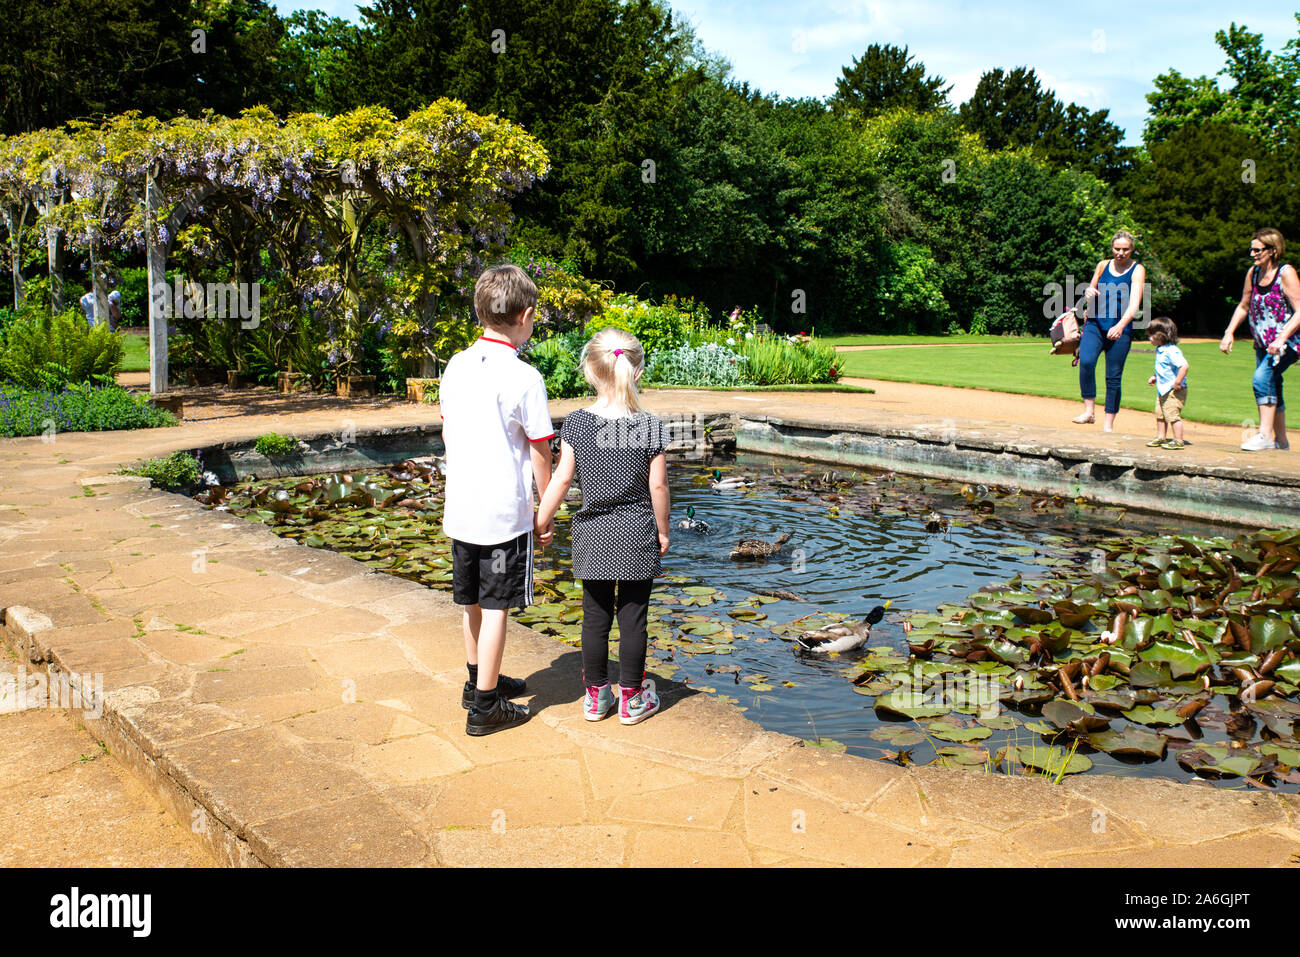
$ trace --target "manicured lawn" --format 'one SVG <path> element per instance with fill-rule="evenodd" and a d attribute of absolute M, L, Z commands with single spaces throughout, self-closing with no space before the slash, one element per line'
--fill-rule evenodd
<path fill-rule="evenodd" d="M 835 347 L 854 345 L 918 345 L 941 344 L 1000 344 L 1038 342 L 1047 342 L 1044 337 L 976 335 L 944 336 L 926 336 L 853 334 L 851 335 L 818 337 L 818 339 Z"/>
<path fill-rule="evenodd" d="M 960 345 L 841 353 L 846 376 L 961 387 L 1079 400 L 1078 371 L 1067 358 L 1049 355 L 1045 339 L 1032 344 Z M 1197 421 L 1228 424 L 1258 421 L 1250 381 L 1255 362 L 1249 340 L 1239 341 L 1230 356 L 1224 356 L 1213 342 L 1185 343 L 1180 346 L 1189 363 L 1189 396 L 1183 417 Z M 1146 383 L 1154 368 L 1154 354 L 1136 351 L 1153 348 L 1145 341 L 1135 344 L 1124 369 L 1121 406 L 1153 414 L 1155 390 Z M 1104 356 L 1097 367 L 1098 407 L 1104 402 Z M 1294 385 L 1300 396 L 1300 380 Z"/>
<path fill-rule="evenodd" d="M 146 334 L 127 332 L 125 336 L 125 355 L 119 371 L 128 372 L 149 371 L 149 359 L 148 340 Z"/>

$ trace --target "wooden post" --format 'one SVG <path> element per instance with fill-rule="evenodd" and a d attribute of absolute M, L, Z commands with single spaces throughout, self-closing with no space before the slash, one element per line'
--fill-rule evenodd
<path fill-rule="evenodd" d="M 167 392 L 168 368 L 168 318 L 165 312 L 167 293 L 165 270 L 167 244 L 160 242 L 157 233 L 162 211 L 162 200 L 151 171 L 147 176 L 145 194 L 145 230 L 147 246 L 147 266 L 149 294 L 150 392 L 155 395 Z"/>

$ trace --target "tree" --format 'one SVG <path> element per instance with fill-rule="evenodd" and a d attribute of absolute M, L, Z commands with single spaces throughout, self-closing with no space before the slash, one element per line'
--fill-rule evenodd
<path fill-rule="evenodd" d="M 1245 252 L 1250 235 L 1258 228 L 1293 221 L 1298 211 L 1296 196 L 1300 168 L 1293 149 L 1289 159 L 1269 152 L 1262 143 L 1234 125 L 1215 121 L 1201 126 L 1185 126 L 1152 148 L 1149 163 L 1133 176 L 1128 186 L 1136 216 L 1147 226 L 1151 243 L 1169 269 L 1185 283 L 1191 294 L 1184 302 L 1186 327 L 1217 331 L 1225 324 L 1233 302 L 1238 301 L 1248 260 Z"/>
<path fill-rule="evenodd" d="M 1134 164 L 1134 150 L 1121 145 L 1124 131 L 1108 120 L 1108 110 L 1090 111 L 1076 104 L 1066 105 L 1049 90 L 1043 90 L 1033 68 L 1018 67 L 1005 74 L 1000 68 L 984 73 L 971 98 L 958 109 L 961 120 L 966 129 L 979 135 L 989 150 L 1029 147 L 1054 169 L 1073 168 L 1090 172 L 1109 183 L 1116 183 Z"/>
<path fill-rule="evenodd" d="M 521 203 L 519 213 L 551 254 L 574 258 L 586 269 L 611 277 L 631 277 L 635 270 L 632 208 L 642 197 L 640 178 L 645 159 L 662 160 L 653 153 L 653 125 L 670 111 L 680 88 L 698 80 L 696 44 L 690 30 L 659 0 L 485 0 L 471 5 L 451 0 L 380 0 L 360 10 L 364 21 L 347 75 L 355 105 L 378 104 L 399 112 L 438 96 L 456 97 L 478 112 L 502 115 L 525 127 L 544 144 L 553 163 L 552 176 Z"/>
<path fill-rule="evenodd" d="M 942 76 L 926 76 L 924 63 L 914 61 L 906 46 L 872 44 L 863 55 L 842 69 L 842 76 L 836 81 L 836 92 L 830 102 L 835 110 L 852 108 L 869 117 L 896 108 L 908 108 L 921 113 L 950 108 L 947 97 L 952 88 L 951 84 L 945 86 Z"/>
<path fill-rule="evenodd" d="M 1285 45 L 1280 55 L 1263 49 L 1262 36 L 1232 22 L 1227 30 L 1218 30 L 1214 36 L 1227 61 L 1216 75 L 1232 81 L 1232 85 L 1224 90 L 1214 78 L 1203 76 L 1189 79 L 1173 69 L 1155 78 L 1155 90 L 1147 96 L 1149 111 L 1143 140 L 1149 150 L 1186 126 L 1214 121 L 1237 127 L 1270 148 L 1278 148 L 1295 138 L 1294 131 L 1300 124 L 1300 32 Z M 1294 15 L 1300 28 L 1300 14 Z"/>

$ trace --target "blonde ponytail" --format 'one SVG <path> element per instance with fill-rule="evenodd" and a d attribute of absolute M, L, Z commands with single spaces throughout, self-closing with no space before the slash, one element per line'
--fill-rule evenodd
<path fill-rule="evenodd" d="M 585 378 L 599 393 L 603 391 L 609 394 L 611 404 L 633 414 L 642 411 L 636 386 L 638 376 L 644 364 L 644 350 L 637 338 L 624 330 L 610 327 L 597 333 L 583 348 L 581 362 Z"/>

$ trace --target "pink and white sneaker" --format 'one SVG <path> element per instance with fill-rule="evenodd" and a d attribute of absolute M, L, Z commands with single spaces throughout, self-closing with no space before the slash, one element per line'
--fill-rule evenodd
<path fill-rule="evenodd" d="M 610 683 L 608 681 L 601 686 L 586 686 L 583 701 L 583 709 L 584 717 L 589 721 L 600 721 L 613 709 L 615 702 Z"/>
<path fill-rule="evenodd" d="M 628 725 L 638 724 L 654 714 L 660 709 L 660 702 L 656 694 L 653 679 L 643 679 L 639 688 L 619 687 L 620 711 L 619 719 L 621 724 Z"/>

